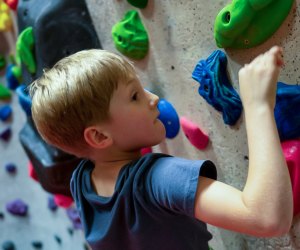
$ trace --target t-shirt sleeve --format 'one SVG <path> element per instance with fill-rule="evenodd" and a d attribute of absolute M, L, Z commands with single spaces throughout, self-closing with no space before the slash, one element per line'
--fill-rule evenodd
<path fill-rule="evenodd" d="M 173 157 L 159 158 L 149 172 L 146 184 L 152 198 L 157 205 L 171 211 L 188 215 L 194 218 L 194 205 L 199 177 L 201 175 L 209 178 L 216 179 L 217 175 L 215 165 L 210 161 L 206 161 L 200 160 L 196 161 Z"/>

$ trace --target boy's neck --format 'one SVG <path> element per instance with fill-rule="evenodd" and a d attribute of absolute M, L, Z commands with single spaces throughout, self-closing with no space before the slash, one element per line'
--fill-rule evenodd
<path fill-rule="evenodd" d="M 105 155 L 107 156 L 100 157 L 96 160 L 93 161 L 95 166 L 92 172 L 91 177 L 93 187 L 97 194 L 103 196 L 108 197 L 112 196 L 119 173 L 122 167 L 128 163 L 139 158 L 141 156 L 140 152 L 124 152 L 111 156 Z"/>

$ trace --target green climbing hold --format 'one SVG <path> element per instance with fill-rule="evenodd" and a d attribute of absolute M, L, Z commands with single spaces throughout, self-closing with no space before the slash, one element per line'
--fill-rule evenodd
<path fill-rule="evenodd" d="M 9 99 L 11 97 L 11 93 L 9 89 L 4 86 L 4 85 L 0 83 L 0 98 L 1 100 L 5 99 Z"/>
<path fill-rule="evenodd" d="M 2 55 L 0 55 L 0 69 L 1 71 L 4 67 L 5 69 L 6 64 L 6 60 L 4 56 Z"/>
<path fill-rule="evenodd" d="M 112 36 L 116 47 L 118 51 L 119 51 L 126 56 L 135 59 L 141 59 L 145 57 L 148 53 L 149 41 L 147 32 L 144 27 L 140 18 L 137 11 L 132 10 L 127 12 L 122 20 L 118 23 L 113 26 L 112 31 Z"/>
<path fill-rule="evenodd" d="M 135 7 L 140 8 L 145 8 L 147 6 L 148 0 L 127 0 L 128 2 L 129 3 Z"/>
<path fill-rule="evenodd" d="M 22 31 L 18 37 L 16 45 L 16 52 L 17 50 L 16 60 L 20 59 L 24 64 L 29 72 L 33 75 L 36 71 L 36 65 L 34 56 L 33 52 L 34 48 L 34 40 L 33 31 L 32 27 L 28 27 Z"/>
<path fill-rule="evenodd" d="M 232 3 L 224 7 L 219 13 L 216 18 L 214 28 L 214 36 L 218 47 L 223 48 L 250 48 L 259 45 L 268 39 L 280 26 L 288 14 L 293 4 L 293 0 L 233 0 Z"/>

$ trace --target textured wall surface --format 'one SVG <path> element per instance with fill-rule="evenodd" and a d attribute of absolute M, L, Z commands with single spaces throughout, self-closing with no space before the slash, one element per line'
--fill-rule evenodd
<path fill-rule="evenodd" d="M 11 100 L 7 102 L 13 110 L 11 118 L 5 122 L 0 121 L 0 131 L 9 126 L 12 132 L 11 139 L 6 142 L 0 139 L 0 242 L 0 249 L 4 249 L 2 245 L 7 241 L 13 241 L 16 250 L 28 250 L 37 249 L 32 246 L 32 242 L 42 242 L 43 246 L 39 249 L 48 250 L 85 250 L 85 242 L 82 230 L 75 230 L 70 219 L 68 217 L 65 209 L 59 207 L 56 211 L 52 211 L 47 207 L 49 194 L 43 190 L 40 184 L 31 179 L 28 175 L 28 158 L 19 141 L 19 133 L 25 123 L 26 119 L 25 115 L 19 104 L 17 95 L 13 92 Z M 0 53 L 7 56 L 15 53 L 15 32 L 0 33 Z M 29 206 L 27 216 L 21 217 L 13 215 L 6 211 L 6 203 L 20 198 Z M 8 174 L 4 167 L 8 163 L 16 164 L 17 170 L 15 174 Z M 0 74 L 0 85 L 7 86 L 6 80 L 4 76 L 5 72 L 1 69 Z M 0 99 L 0 107 L 5 103 Z M 61 242 L 57 242 L 56 236 L 58 236 Z M 69 230 L 72 230 L 72 234 L 70 234 Z"/>
<path fill-rule="evenodd" d="M 192 146 L 181 131 L 175 139 L 168 139 L 163 143 L 155 148 L 155 150 L 191 159 L 207 158 L 215 162 L 218 168 L 219 179 L 240 189 L 244 186 L 247 174 L 248 154 L 244 120 L 242 116 L 235 126 L 231 127 L 224 124 L 221 114 L 208 104 L 198 93 L 199 84 L 191 78 L 191 73 L 199 60 L 207 58 L 214 50 L 218 49 L 214 41 L 213 32 L 214 21 L 217 14 L 229 1 L 217 0 L 212 1 L 202 0 L 176 0 L 172 1 L 164 0 L 149 0 L 148 6 L 143 10 L 136 9 L 124 0 L 86 0 L 98 35 L 104 49 L 116 52 L 111 35 L 111 27 L 122 18 L 126 11 L 133 9 L 138 10 L 141 18 L 148 32 L 150 39 L 150 50 L 146 58 L 134 62 L 144 86 L 171 102 L 180 116 L 185 116 L 194 122 L 208 134 L 211 141 L 207 149 L 203 151 L 199 151 Z M 285 65 L 279 80 L 289 84 L 300 84 L 299 58 L 300 28 L 300 0 L 296 0 L 289 15 L 281 26 L 273 36 L 261 45 L 251 49 L 239 50 L 230 49 L 225 51 L 229 60 L 228 71 L 234 87 L 238 91 L 237 73 L 241 66 L 249 61 L 275 44 L 281 45 L 285 52 Z M 226 249 L 230 250 L 253 249 L 300 249 L 300 227 L 299 218 L 296 217 L 290 233 L 284 237 L 269 239 L 259 239 L 235 233 L 209 226 L 209 230 L 213 233 L 214 237 L 210 244 L 216 250 Z"/>

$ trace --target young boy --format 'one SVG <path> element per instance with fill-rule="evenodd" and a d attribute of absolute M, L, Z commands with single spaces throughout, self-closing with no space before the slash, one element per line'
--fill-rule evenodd
<path fill-rule="evenodd" d="M 71 182 L 71 190 L 82 220 L 87 241 L 93 249 L 114 250 L 171 250 L 208 249 L 208 242 L 211 238 L 205 223 L 247 234 L 265 237 L 278 236 L 288 232 L 292 222 L 292 196 L 290 178 L 279 140 L 273 113 L 275 103 L 276 83 L 282 63 L 281 48 L 275 46 L 239 71 L 240 92 L 244 107 L 249 149 L 249 172 L 246 184 L 242 191 L 215 180 L 216 172 L 213 162 L 188 160 L 161 154 L 147 154 L 141 158 L 140 149 L 158 144 L 165 138 L 165 130 L 163 124 L 157 119 L 159 112 L 157 108 L 158 96 L 144 90 L 132 65 L 121 57 L 103 50 L 92 50 L 82 51 L 61 60 L 32 84 L 30 90 L 32 98 L 32 113 L 37 129 L 46 142 L 84 159 L 74 172 Z"/>

